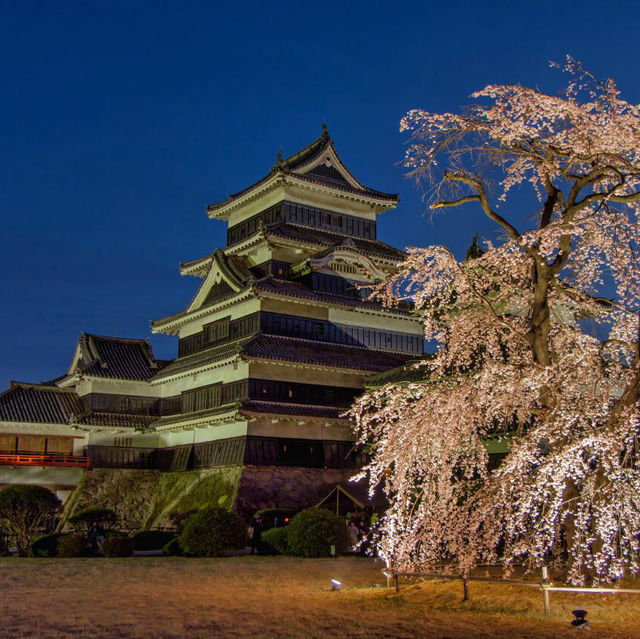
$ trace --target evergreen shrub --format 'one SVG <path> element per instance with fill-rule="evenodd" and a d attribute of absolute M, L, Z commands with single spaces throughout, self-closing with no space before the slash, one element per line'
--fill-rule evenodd
<path fill-rule="evenodd" d="M 100 551 L 107 557 L 129 557 L 133 554 L 134 548 L 134 540 L 130 537 L 126 535 L 112 535 L 105 538 L 100 545 Z"/>
<path fill-rule="evenodd" d="M 159 550 L 175 538 L 175 533 L 169 531 L 157 530 L 138 531 L 133 537 L 134 546 L 134 550 L 138 551 Z"/>
<path fill-rule="evenodd" d="M 344 520 L 326 509 L 314 508 L 309 508 L 298 513 L 287 527 L 287 538 L 290 554 L 305 557 L 330 557 L 330 545 L 335 545 L 337 553 L 346 551 L 350 545 L 347 527 Z"/>
<path fill-rule="evenodd" d="M 281 554 L 285 555 L 290 553 L 288 542 L 288 527 L 276 527 L 265 531 L 262 533 L 261 540 L 268 550 L 270 550 L 277 554 Z"/>
<path fill-rule="evenodd" d="M 60 536 L 59 534 L 51 533 L 44 533 L 34 537 L 29 546 L 28 556 L 41 558 L 46 557 L 55 557 L 58 553 L 58 540 Z"/>
<path fill-rule="evenodd" d="M 243 520 L 236 514 L 220 507 L 209 507 L 191 516 L 186 522 L 180 538 L 180 545 L 186 554 L 197 556 L 221 556 L 231 550 L 244 548 L 247 540 L 247 528 Z"/>
<path fill-rule="evenodd" d="M 72 533 L 70 534 L 61 535 L 58 539 L 57 549 L 58 557 L 63 557 L 67 558 L 72 557 L 76 557 L 89 556 L 91 553 L 91 549 L 84 534 Z"/>

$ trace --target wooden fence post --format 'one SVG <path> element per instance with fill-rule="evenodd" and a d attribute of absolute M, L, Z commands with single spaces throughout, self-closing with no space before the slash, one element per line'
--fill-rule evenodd
<path fill-rule="evenodd" d="M 542 566 L 541 569 L 542 577 L 541 586 L 543 593 L 543 599 L 545 615 L 549 616 L 550 612 L 550 596 L 548 588 L 549 584 L 548 573 L 548 569 L 546 566 Z"/>
<path fill-rule="evenodd" d="M 395 588 L 395 592 L 398 593 L 400 592 L 399 583 L 399 577 L 397 573 L 394 574 Z"/>

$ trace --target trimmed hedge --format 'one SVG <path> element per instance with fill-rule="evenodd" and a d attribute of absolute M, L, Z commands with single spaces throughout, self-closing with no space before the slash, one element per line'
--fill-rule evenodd
<path fill-rule="evenodd" d="M 290 551 L 288 541 L 288 527 L 275 527 L 277 528 L 272 528 L 263 532 L 261 538 L 262 543 L 269 549 L 279 554 L 289 554 Z"/>
<path fill-rule="evenodd" d="M 100 551 L 107 557 L 129 557 L 133 554 L 134 548 L 134 541 L 131 537 L 123 535 L 113 535 L 105 538 L 100 545 Z"/>
<path fill-rule="evenodd" d="M 54 557 L 58 555 L 58 540 L 60 536 L 59 534 L 51 533 L 45 533 L 36 536 L 31 542 L 29 547 L 28 556 L 40 558 L 49 557 Z"/>
<path fill-rule="evenodd" d="M 176 536 L 174 532 L 159 530 L 147 530 L 138 532 L 133 536 L 134 550 L 138 551 L 157 550 L 163 549 L 164 546 L 173 540 Z"/>
<path fill-rule="evenodd" d="M 162 547 L 163 555 L 168 556 L 180 556 L 184 555 L 184 551 L 180 544 L 180 537 L 175 537 Z"/>
<path fill-rule="evenodd" d="M 58 557 L 74 557 L 87 556 L 91 554 L 90 547 L 84 535 L 75 533 L 67 534 L 59 536 L 57 547 Z"/>
<path fill-rule="evenodd" d="M 308 557 L 330 557 L 330 546 L 334 544 L 337 553 L 346 551 L 350 546 L 348 530 L 344 520 L 326 509 L 310 508 L 299 512 L 293 519 L 287 528 L 287 539 L 290 553 L 297 556 Z"/>
<path fill-rule="evenodd" d="M 186 554 L 197 556 L 220 556 L 231 550 L 244 548 L 247 540 L 247 528 L 243 520 L 236 514 L 220 507 L 210 507 L 203 510 L 193 515 L 187 520 L 180 538 L 180 545 Z"/>

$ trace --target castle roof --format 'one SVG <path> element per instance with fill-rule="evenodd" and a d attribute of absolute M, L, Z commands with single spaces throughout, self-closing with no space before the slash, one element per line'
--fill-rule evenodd
<path fill-rule="evenodd" d="M 321 247 L 339 247 L 349 240 L 353 245 L 354 250 L 365 255 L 390 260 L 397 262 L 402 260 L 406 257 L 406 253 L 379 240 L 373 240 L 365 239 L 287 222 L 279 222 L 265 228 L 263 232 L 265 237 L 280 237 L 299 243 L 304 243 Z"/>
<path fill-rule="evenodd" d="M 21 383 L 11 381 L 8 390 L 0 395 L 0 420 L 6 421 L 42 423 L 68 424 L 76 420 L 78 415 L 84 413 L 84 408 L 77 394 L 72 390 L 63 389 L 48 385 Z"/>
<path fill-rule="evenodd" d="M 78 340 L 75 357 L 68 374 L 79 373 L 90 376 L 132 380 L 147 380 L 154 376 L 158 371 L 170 362 L 162 360 L 156 360 L 148 340 L 100 336 L 83 333 Z"/>
<path fill-rule="evenodd" d="M 275 178 L 292 178 L 349 193 L 365 199 L 373 199 L 379 201 L 388 201 L 391 207 L 398 201 L 398 195 L 379 191 L 366 186 L 357 180 L 340 159 L 336 151 L 331 138 L 324 124 L 322 135 L 306 147 L 283 159 L 279 152 L 275 163 L 270 172 L 254 183 L 238 192 L 228 195 L 225 200 L 207 206 L 207 210 L 211 217 L 222 217 L 221 212 L 230 204 L 257 190 L 266 185 Z M 323 163 L 317 163 L 325 154 L 334 161 Z"/>
<path fill-rule="evenodd" d="M 382 303 L 377 301 L 326 292 L 316 291 L 296 281 L 284 280 L 269 276 L 255 282 L 254 290 L 258 294 L 263 293 L 291 298 L 299 298 L 322 303 L 332 306 L 367 309 L 380 311 L 384 308 Z M 397 314 L 405 314 L 409 312 L 408 306 L 399 306 L 391 309 L 385 309 L 385 311 Z"/>
<path fill-rule="evenodd" d="M 248 360 L 263 359 L 343 369 L 379 372 L 402 365 L 412 357 L 406 354 L 370 349 L 369 348 L 315 341 L 301 338 L 270 335 L 259 333 L 253 336 L 232 343 L 210 348 L 191 355 L 180 357 L 158 372 L 154 379 L 158 380 L 181 373 L 189 373 L 194 370 L 237 357 Z"/>
<path fill-rule="evenodd" d="M 299 338 L 260 334 L 244 344 L 243 353 L 246 359 L 266 359 L 326 367 L 367 371 L 383 371 L 402 364 L 412 357 L 408 355 L 353 346 L 323 342 L 320 349 L 317 341 Z"/>

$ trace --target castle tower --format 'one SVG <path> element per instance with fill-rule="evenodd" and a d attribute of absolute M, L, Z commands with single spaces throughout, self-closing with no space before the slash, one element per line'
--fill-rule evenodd
<path fill-rule="evenodd" d="M 349 424 L 341 415 L 363 388 L 366 376 L 394 368 L 423 353 L 421 324 L 404 309 L 386 309 L 367 299 L 367 285 L 383 280 L 404 254 L 377 239 L 376 217 L 397 205 L 398 196 L 370 189 L 358 181 L 339 158 L 325 126 L 322 135 L 310 145 L 285 159 L 279 155 L 271 171 L 256 183 L 218 203 L 206 207 L 209 218 L 227 222 L 227 247 L 181 265 L 181 273 L 202 278 L 202 283 L 188 306 L 177 314 L 151 322 L 153 332 L 179 335 L 179 356 L 150 380 L 164 398 L 179 398 L 179 412 L 161 417 L 153 426 L 176 446 L 194 433 L 194 465 L 243 464 L 244 470 L 237 501 L 240 511 L 266 505 L 306 505 L 330 485 L 346 479 L 363 460 L 353 446 L 353 435 Z"/>

